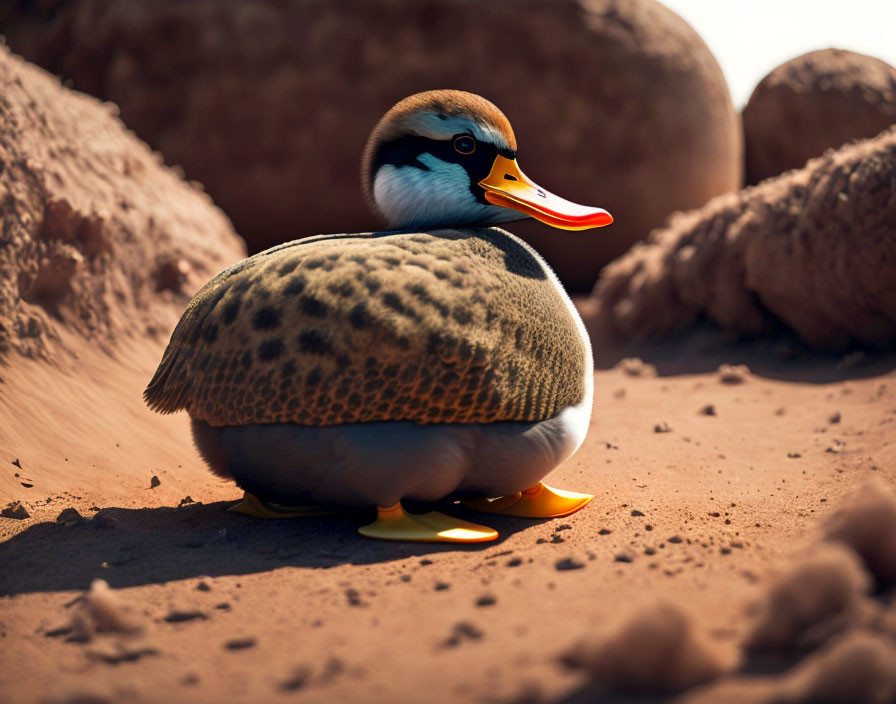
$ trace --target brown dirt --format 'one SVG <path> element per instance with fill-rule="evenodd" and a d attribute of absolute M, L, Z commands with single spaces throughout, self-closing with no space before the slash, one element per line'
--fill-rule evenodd
<path fill-rule="evenodd" d="M 742 131 L 719 66 L 699 36 L 682 19 L 653 0 L 528 0 L 522 12 L 518 2 L 463 0 L 364 0 L 267 2 L 260 0 L 86 2 L 24 4 L 0 17 L 0 29 L 13 49 L 50 70 L 73 80 L 74 87 L 118 104 L 129 127 L 207 188 L 254 250 L 307 234 L 374 230 L 381 224 L 367 207 L 358 184 L 360 158 L 367 136 L 381 116 L 399 99 L 424 89 L 457 88 L 479 93 L 496 103 L 510 118 L 520 143 L 520 165 L 537 183 L 569 199 L 608 208 L 617 223 L 598 234 L 562 233 L 537 223 L 510 227 L 530 240 L 575 290 L 590 290 L 601 266 L 662 224 L 671 211 L 694 208 L 741 185 Z"/>
<path fill-rule="evenodd" d="M 757 84 L 743 112 L 746 183 L 753 184 L 791 169 L 803 167 L 808 160 L 852 140 L 872 137 L 896 122 L 896 68 L 876 58 L 844 50 L 824 49 L 799 56 L 775 68 Z"/>
<path fill-rule="evenodd" d="M 632 340 L 659 339 L 704 319 L 740 335 L 764 335 L 788 328 L 807 345 L 841 351 L 855 345 L 890 348 L 896 340 L 896 127 L 873 139 L 846 146 L 793 171 L 736 194 L 720 196 L 699 210 L 679 215 L 664 229 L 653 232 L 648 243 L 639 245 L 604 269 L 591 301 L 582 304 L 588 329 L 602 337 Z"/>
<path fill-rule="evenodd" d="M 37 435 L 5 437 L 0 504 L 20 499 L 32 516 L 26 520 L 0 519 L 0 632 L 0 692 L 11 701 L 73 702 L 76 694 L 139 702 L 265 701 L 289 694 L 308 701 L 420 701 L 502 701 L 527 694 L 529 701 L 589 701 L 594 690 L 585 672 L 568 670 L 560 661 L 584 638 L 599 644 L 614 635 L 619 613 L 647 614 L 655 600 L 672 601 L 676 613 L 664 630 L 669 643 L 696 638 L 686 672 L 656 674 L 655 689 L 675 689 L 724 671 L 707 691 L 723 694 L 699 700 L 705 690 L 686 690 L 695 701 L 769 701 L 772 692 L 799 702 L 800 692 L 823 686 L 828 657 L 845 669 L 858 652 L 869 672 L 855 687 L 886 678 L 896 630 L 896 613 L 887 616 L 885 597 L 865 592 L 873 577 L 855 577 L 856 559 L 832 560 L 833 587 L 800 586 L 823 638 L 817 652 L 796 649 L 747 656 L 740 648 L 784 585 L 792 585 L 811 546 L 838 533 L 862 549 L 862 514 L 887 535 L 887 498 L 844 500 L 869 478 L 896 485 L 894 357 L 873 357 L 848 368 L 829 356 L 786 362 L 765 351 L 695 338 L 683 345 L 642 348 L 643 363 L 607 368 L 620 355 L 603 351 L 592 428 L 582 450 L 549 478 L 554 485 L 596 493 L 594 504 L 569 518 L 537 522 L 449 510 L 497 527 L 501 541 L 476 548 L 382 543 L 361 539 L 355 531 L 367 514 L 264 522 L 224 511 L 241 492 L 206 471 L 190 445 L 186 416 L 167 417 L 165 430 L 119 408 L 95 409 L 90 420 L 58 402 L 95 392 L 78 375 L 43 376 L 49 389 L 33 402 L 24 391 L 37 362 L 9 382 L 18 413 L 34 418 L 41 404 L 58 418 L 21 428 Z M 73 602 L 97 577 L 106 581 L 143 627 L 137 635 L 103 630 L 84 642 L 73 637 Z M 89 366 L 83 371 L 112 386 L 133 381 Z M 72 507 L 86 520 L 56 522 L 61 510 Z M 634 656 L 637 673 L 640 649 L 629 643 L 619 656 Z M 737 384 L 721 364 L 741 365 Z M 657 423 L 667 423 L 670 432 L 654 433 Z M 861 642 L 838 642 L 854 632 Z M 656 373 L 630 374 L 635 365 Z M 158 449 L 145 450 L 152 436 Z M 810 637 L 798 646 L 816 647 Z"/>

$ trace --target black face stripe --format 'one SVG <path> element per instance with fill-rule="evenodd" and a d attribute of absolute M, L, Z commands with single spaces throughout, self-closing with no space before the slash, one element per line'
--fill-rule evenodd
<path fill-rule="evenodd" d="M 508 149 L 501 149 L 490 143 L 477 140 L 474 153 L 466 155 L 457 152 L 454 148 L 454 140 L 459 134 L 445 140 L 439 140 L 413 135 L 407 135 L 379 146 L 371 161 L 369 176 L 372 182 L 378 170 L 386 164 L 399 168 L 407 166 L 427 171 L 431 170 L 418 157 L 427 153 L 442 161 L 461 165 L 467 172 L 470 178 L 470 190 L 478 202 L 488 204 L 485 199 L 483 189 L 477 184 L 488 175 L 495 159 L 499 154 L 509 159 L 516 159 L 516 153 Z"/>

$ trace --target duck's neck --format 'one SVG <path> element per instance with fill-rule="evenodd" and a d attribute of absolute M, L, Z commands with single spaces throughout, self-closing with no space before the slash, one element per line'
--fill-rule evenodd
<path fill-rule="evenodd" d="M 419 158 L 420 166 L 401 166 L 385 165 L 379 168 L 372 182 L 372 193 L 378 209 L 388 219 L 390 227 L 401 229 L 420 227 L 435 228 L 456 226 L 489 225 L 524 219 L 526 216 L 516 211 L 492 205 L 478 198 L 471 188 L 469 175 L 462 166 L 443 161 L 429 154 L 422 154 Z"/>

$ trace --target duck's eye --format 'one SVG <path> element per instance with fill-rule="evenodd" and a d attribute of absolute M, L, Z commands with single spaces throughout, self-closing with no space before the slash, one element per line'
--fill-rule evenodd
<path fill-rule="evenodd" d="M 468 155 L 474 153 L 476 149 L 476 144 L 474 139 L 467 135 L 462 135 L 455 138 L 454 143 L 454 147 L 457 152 L 461 154 Z"/>

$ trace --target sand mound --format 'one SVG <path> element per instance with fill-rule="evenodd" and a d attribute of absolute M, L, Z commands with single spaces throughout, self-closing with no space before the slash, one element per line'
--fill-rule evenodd
<path fill-rule="evenodd" d="M 8 14 L 0 26 L 14 50 L 57 73 L 72 78 L 76 88 L 117 103 L 127 124 L 172 162 L 182 164 L 188 176 L 201 181 L 255 250 L 304 234 L 364 231 L 380 225 L 365 205 L 358 183 L 360 156 L 369 131 L 391 104 L 411 93 L 434 88 L 459 88 L 483 94 L 508 114 L 518 136 L 522 169 L 541 185 L 571 199 L 608 208 L 617 222 L 598 236 L 559 233 L 544 226 L 526 226 L 525 234 L 575 289 L 588 290 L 601 266 L 658 227 L 672 211 L 702 206 L 711 197 L 737 188 L 741 183 L 742 133 L 722 73 L 703 41 L 684 21 L 654 0 L 535 0 L 530 2 L 455 0 L 343 0 L 336 2 L 220 2 L 216 0 L 111 3 L 89 0 Z M 351 90 L 344 90 L 343 76 L 351 76 Z"/>
<path fill-rule="evenodd" d="M 718 678 L 726 670 L 717 650 L 697 629 L 689 616 L 676 605 L 666 602 L 657 602 L 635 612 L 604 635 L 583 640 L 565 654 L 562 659 L 567 665 L 586 670 L 593 684 L 602 689 L 638 694 L 663 694 L 679 692 Z"/>
<path fill-rule="evenodd" d="M 824 528 L 824 534 L 827 540 L 842 542 L 849 546 L 861 557 L 869 571 L 874 575 L 880 588 L 896 587 L 896 493 L 892 486 L 880 480 L 866 483 L 830 517 Z"/>
<path fill-rule="evenodd" d="M 765 593 L 758 618 L 751 632 L 746 638 L 745 645 L 749 650 L 770 649 L 803 649 L 817 646 L 841 630 L 862 623 L 868 615 L 864 598 L 869 586 L 869 578 L 853 551 L 838 545 L 825 545 L 817 548 L 813 554 L 802 559 L 778 576 Z"/>
<path fill-rule="evenodd" d="M 815 702 L 829 704 L 890 704 L 896 700 L 896 645 L 878 636 L 868 633 L 856 632 L 848 635 L 808 658 L 791 673 L 781 691 L 770 700 L 777 702 Z"/>
<path fill-rule="evenodd" d="M 808 53 L 786 62 L 769 73 L 756 87 L 743 111 L 744 141 L 747 183 L 753 184 L 787 170 L 801 167 L 811 158 L 821 155 L 826 149 L 839 147 L 850 140 L 872 137 L 896 122 L 896 68 L 876 58 L 848 51 L 827 49 Z"/>
<path fill-rule="evenodd" d="M 160 351 L 190 296 L 209 276 L 240 256 L 242 247 L 226 218 L 202 192 L 185 184 L 159 157 L 128 133 L 116 116 L 116 108 L 62 88 L 54 77 L 1 49 L 0 62 L 0 189 L 5 195 L 0 206 L 0 384 L 0 446 L 20 471 L 0 475 L 0 498 L 28 501 L 28 495 L 60 488 L 42 470 L 49 470 L 69 487 L 78 483 L 63 463 L 78 457 L 95 457 L 109 437 L 131 440 L 133 455 L 143 466 L 147 448 L 157 447 L 160 434 L 169 434 L 175 424 L 160 424 L 140 407 L 140 388 L 150 376 Z M 176 456 L 193 450 L 173 440 L 169 451 Z"/>
<path fill-rule="evenodd" d="M 161 166 L 159 157 L 127 133 L 116 116 L 116 107 L 60 88 L 57 80 L 4 51 L 0 51 L 0 112 L 0 187 L 6 195 L 0 207 L 2 226 L 0 258 L 0 356 L 12 351 L 31 357 L 46 356 L 50 339 L 58 338 L 61 325 L 109 350 L 121 336 L 165 335 L 190 292 L 240 249 L 228 222 L 203 192 L 187 187 L 173 172 Z"/>
<path fill-rule="evenodd" d="M 810 345 L 839 350 L 855 343 L 886 348 L 896 342 L 896 128 L 875 138 L 845 147 L 809 163 L 806 167 L 739 192 L 714 199 L 702 209 L 677 216 L 666 228 L 653 233 L 648 243 L 639 245 L 606 268 L 583 312 L 593 333 L 625 339 L 642 339 L 662 337 L 704 318 L 743 335 L 767 333 L 783 323 Z"/>

